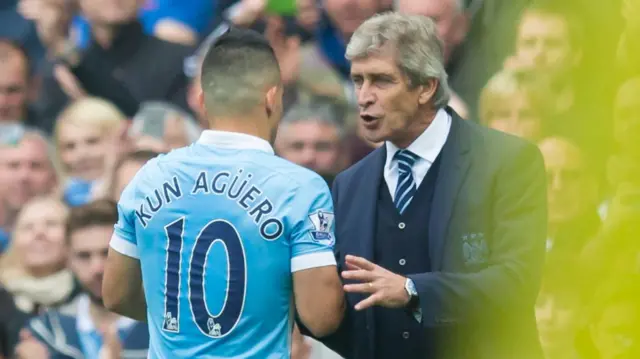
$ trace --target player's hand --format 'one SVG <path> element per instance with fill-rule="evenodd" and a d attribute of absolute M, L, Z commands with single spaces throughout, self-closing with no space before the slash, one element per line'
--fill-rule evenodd
<path fill-rule="evenodd" d="M 15 347 L 15 359 L 46 359 L 50 357 L 47 347 L 35 338 L 32 335 L 29 330 L 23 329 L 20 333 L 20 340 L 19 344 Z"/>
<path fill-rule="evenodd" d="M 390 271 L 363 258 L 350 255 L 346 255 L 346 263 L 348 270 L 342 272 L 342 278 L 357 281 L 362 283 L 344 285 L 344 291 L 352 293 L 370 294 L 367 298 L 356 304 L 355 310 L 363 310 L 375 306 L 380 306 L 390 308 L 399 308 L 404 307 L 409 303 L 410 299 L 409 295 L 405 289 L 406 277 L 401 276 Z"/>

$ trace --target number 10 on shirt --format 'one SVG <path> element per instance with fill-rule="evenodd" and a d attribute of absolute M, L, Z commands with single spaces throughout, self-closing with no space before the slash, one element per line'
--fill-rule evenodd
<path fill-rule="evenodd" d="M 247 274 L 245 251 L 240 237 L 235 227 L 230 223 L 224 220 L 213 220 L 203 227 L 197 237 L 188 263 L 183 263 L 182 258 L 183 239 L 186 222 L 184 216 L 164 227 L 168 241 L 166 254 L 164 314 L 162 329 L 168 332 L 179 333 L 181 325 L 194 323 L 204 335 L 214 338 L 224 337 L 234 329 L 238 322 L 244 306 Z M 206 303 L 204 276 L 208 254 L 213 246 L 218 241 L 224 246 L 227 257 L 227 289 L 221 311 L 216 315 L 211 314 Z M 181 291 L 187 291 L 188 305 L 191 313 L 181 313 L 179 300 Z M 188 283 L 182 283 L 181 274 L 184 269 L 188 271 Z M 185 316 L 191 320 L 185 321 Z"/>

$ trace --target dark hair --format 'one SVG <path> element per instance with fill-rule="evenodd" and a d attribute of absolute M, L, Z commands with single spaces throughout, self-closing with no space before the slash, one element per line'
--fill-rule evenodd
<path fill-rule="evenodd" d="M 263 94 L 258 92 L 265 86 L 269 87 L 278 85 L 280 81 L 280 71 L 274 51 L 266 38 L 254 30 L 229 27 L 221 35 L 211 41 L 203 60 L 201 68 L 201 80 L 206 105 L 217 112 L 233 111 L 240 112 L 257 104 Z"/>
<path fill-rule="evenodd" d="M 585 45 L 584 41 L 585 33 L 584 25 L 578 15 L 576 15 L 576 8 L 575 3 L 565 0 L 566 1 L 548 0 L 535 0 L 526 6 L 522 14 L 523 18 L 526 14 L 533 13 L 544 14 L 562 17 L 566 23 L 571 41 L 571 45 L 573 48 L 582 49 Z"/>
<path fill-rule="evenodd" d="M 114 194 L 117 175 L 122 166 L 126 163 L 131 162 L 141 163 L 144 164 L 150 160 L 160 155 L 160 153 L 154 151 L 148 150 L 137 150 L 128 153 L 124 156 L 119 159 L 116 163 L 111 174 L 111 182 L 108 189 L 108 196 L 113 196 Z"/>
<path fill-rule="evenodd" d="M 66 225 L 66 239 L 67 243 L 70 243 L 70 239 L 74 232 L 92 226 L 112 226 L 118 221 L 118 215 L 117 206 L 114 201 L 106 199 L 100 199 L 88 203 L 84 205 L 72 208 L 69 215 Z"/>

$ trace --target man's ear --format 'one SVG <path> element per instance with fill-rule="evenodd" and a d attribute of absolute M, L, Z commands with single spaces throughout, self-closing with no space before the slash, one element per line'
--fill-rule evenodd
<path fill-rule="evenodd" d="M 275 112 L 279 111 L 279 107 L 281 102 L 283 90 L 281 86 L 272 86 L 267 92 L 265 96 L 265 105 L 267 113 L 269 117 Z"/>
<path fill-rule="evenodd" d="M 439 85 L 439 80 L 432 78 L 424 85 L 420 86 L 420 93 L 418 99 L 419 105 L 425 105 L 431 101 L 435 94 Z"/>

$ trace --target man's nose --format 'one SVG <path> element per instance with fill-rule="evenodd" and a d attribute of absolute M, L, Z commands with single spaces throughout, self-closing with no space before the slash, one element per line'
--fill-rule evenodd
<path fill-rule="evenodd" d="M 106 259 L 99 255 L 93 255 L 90 260 L 90 265 L 89 267 L 92 274 L 97 276 L 98 275 L 103 275 L 104 273 Z"/>
<path fill-rule="evenodd" d="M 305 167 L 308 167 L 313 165 L 315 161 L 316 153 L 314 149 L 310 146 L 304 146 L 306 147 L 302 150 L 301 157 L 301 161 Z"/>
<path fill-rule="evenodd" d="M 361 108 L 365 108 L 371 105 L 375 102 L 375 96 L 369 84 L 365 82 L 357 91 L 357 96 L 358 104 Z"/>

